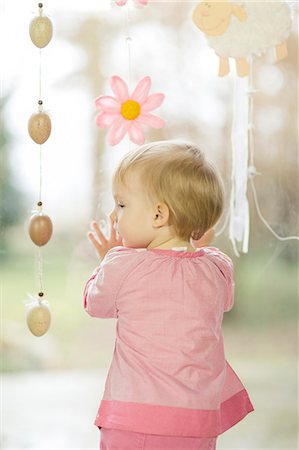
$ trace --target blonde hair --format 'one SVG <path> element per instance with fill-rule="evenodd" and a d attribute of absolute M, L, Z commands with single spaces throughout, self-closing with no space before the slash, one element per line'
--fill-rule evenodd
<path fill-rule="evenodd" d="M 211 163 L 206 160 L 204 155 L 198 147 L 189 143 L 173 141 L 162 141 L 146 144 L 125 155 L 114 172 L 113 185 L 120 183 L 125 185 L 129 174 L 137 171 L 148 198 L 164 203 L 168 206 L 170 215 L 169 222 L 173 226 L 177 236 L 185 240 L 198 239 L 217 222 L 223 210 L 223 190 L 221 178 Z"/>

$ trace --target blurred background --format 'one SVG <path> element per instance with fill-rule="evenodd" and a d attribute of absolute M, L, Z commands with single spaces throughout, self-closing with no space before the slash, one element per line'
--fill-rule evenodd
<path fill-rule="evenodd" d="M 38 2 L 26 0 L 0 0 L 1 23 L 0 213 L 1 378 L 2 449 L 98 449 L 99 431 L 93 425 L 114 348 L 115 320 L 92 319 L 83 311 L 82 294 L 85 282 L 99 262 L 86 237 L 92 219 L 104 220 L 111 208 L 110 178 L 113 167 L 130 145 L 126 139 L 112 149 L 106 142 L 106 131 L 96 128 L 94 99 L 101 94 L 111 95 L 109 79 L 114 74 L 128 80 L 128 22 L 131 40 L 132 87 L 147 74 L 152 77 L 152 92 L 163 92 L 167 97 L 157 113 L 168 122 L 162 130 L 148 130 L 146 141 L 174 138 L 182 138 L 200 143 L 209 158 L 219 167 L 225 183 L 228 203 L 231 186 L 231 133 L 234 71 L 225 78 L 217 78 L 218 58 L 191 21 L 194 2 L 172 1 L 152 1 L 146 9 L 137 9 L 131 2 L 128 21 L 128 9 L 116 7 L 110 0 L 44 1 L 44 12 L 53 22 L 54 38 L 42 51 L 42 86 L 44 109 L 50 113 L 53 133 L 43 147 L 43 209 L 53 219 L 54 236 L 42 250 L 44 265 L 44 291 L 52 311 L 52 323 L 48 333 L 41 337 L 34 337 L 27 328 L 25 304 L 28 293 L 38 293 L 37 248 L 29 238 L 27 224 L 38 199 L 39 185 L 39 146 L 28 136 L 27 123 L 39 100 L 39 51 L 29 39 L 28 26 L 38 9 Z M 255 409 L 246 419 L 219 438 L 219 449 L 298 449 L 298 325 L 298 241 L 278 241 L 259 219 L 249 187 L 250 221 L 249 253 L 236 258 L 229 240 L 227 227 L 212 243 L 234 259 L 236 288 L 235 307 L 225 318 L 224 325 L 227 358 L 248 389 Z M 254 82 L 255 162 L 259 175 L 254 179 L 261 210 L 275 231 L 281 236 L 298 235 L 298 42 L 297 11 L 294 7 L 293 31 L 288 39 L 289 57 L 275 65 L 268 54 L 254 61 Z M 220 230 L 225 218 L 225 213 L 216 229 Z"/>

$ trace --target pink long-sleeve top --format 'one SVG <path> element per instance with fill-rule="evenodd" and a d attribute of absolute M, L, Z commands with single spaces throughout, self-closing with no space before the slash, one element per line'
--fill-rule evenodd
<path fill-rule="evenodd" d="M 160 435 L 216 437 L 238 422 L 253 410 L 248 394 L 240 380 L 225 359 L 222 330 L 223 313 L 232 309 L 234 288 L 232 261 L 216 248 L 205 248 L 193 252 L 170 250 L 117 247 L 111 249 L 86 284 L 84 294 L 84 307 L 91 316 L 101 318 L 117 318 L 115 349 L 106 382 L 104 393 L 95 422 L 96 426 Z"/>

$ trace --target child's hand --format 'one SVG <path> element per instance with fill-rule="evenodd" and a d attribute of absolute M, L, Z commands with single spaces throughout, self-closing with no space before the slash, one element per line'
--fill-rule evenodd
<path fill-rule="evenodd" d="M 94 247 L 99 256 L 102 261 L 106 254 L 111 248 L 122 245 L 122 238 L 119 237 L 115 228 L 114 223 L 111 216 L 109 216 L 110 224 L 109 236 L 110 237 L 106 238 L 102 230 L 96 221 L 92 221 L 91 225 L 95 232 L 88 231 L 87 235 L 90 241 Z"/>
<path fill-rule="evenodd" d="M 206 247 L 204 246 L 209 246 L 209 245 L 213 239 L 215 234 L 215 232 L 213 228 L 211 228 L 198 240 L 192 240 L 193 245 L 197 248 Z"/>

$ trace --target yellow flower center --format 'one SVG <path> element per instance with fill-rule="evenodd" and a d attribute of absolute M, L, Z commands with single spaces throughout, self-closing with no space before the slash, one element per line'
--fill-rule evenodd
<path fill-rule="evenodd" d="M 141 108 L 139 103 L 133 100 L 128 100 L 122 104 L 121 109 L 121 113 L 123 117 L 127 120 L 133 120 L 137 118 L 140 114 Z"/>

